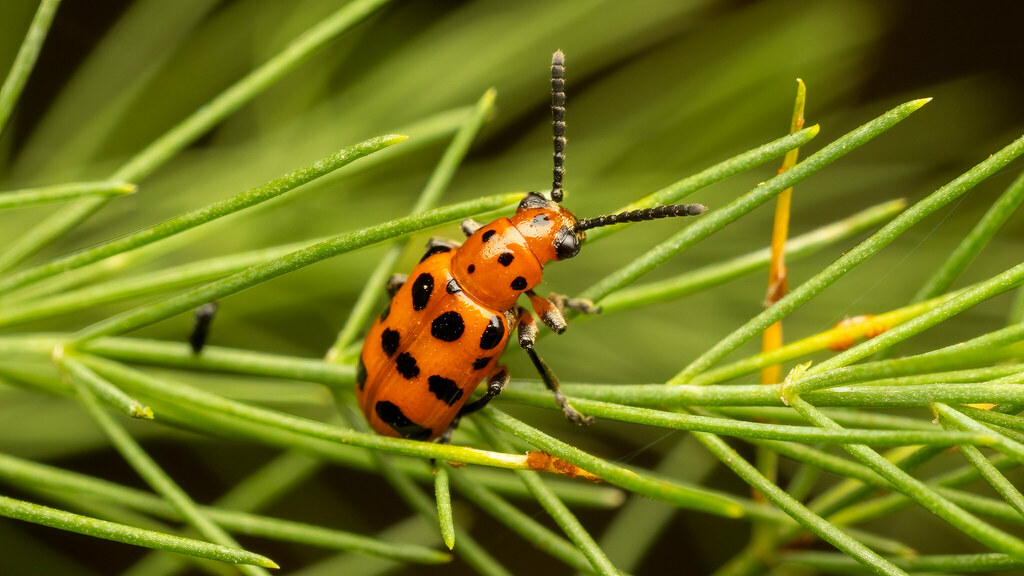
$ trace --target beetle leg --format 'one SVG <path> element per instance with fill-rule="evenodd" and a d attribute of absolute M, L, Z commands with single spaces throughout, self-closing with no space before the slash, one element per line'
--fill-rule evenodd
<path fill-rule="evenodd" d="M 217 302 L 210 302 L 198 308 L 194 314 L 194 318 L 193 329 L 188 339 L 194 354 L 199 354 L 204 347 L 209 335 L 212 322 L 216 314 L 218 307 Z"/>
<path fill-rule="evenodd" d="M 593 424 L 593 417 L 584 415 L 571 406 L 560 389 L 558 380 L 541 356 L 536 352 L 534 345 L 537 333 L 537 323 L 527 310 L 520 308 L 519 313 L 520 318 L 517 327 L 520 346 L 526 351 L 548 389 L 553 392 L 557 405 L 561 408 L 567 419 L 580 426 Z"/>
<path fill-rule="evenodd" d="M 531 302 L 531 306 L 542 322 L 557 334 L 561 334 L 567 329 L 567 323 L 564 315 L 561 309 L 552 301 L 537 294 L 532 289 L 525 292 Z"/>
<path fill-rule="evenodd" d="M 442 247 L 450 249 L 456 249 L 460 247 L 461 243 L 453 241 L 452 240 L 440 237 L 433 237 L 428 240 L 427 245 L 428 251 L 435 248 Z"/>
<path fill-rule="evenodd" d="M 509 380 L 509 375 L 506 367 L 502 366 L 497 366 L 495 372 L 490 375 L 486 393 L 480 398 L 473 402 L 465 404 L 459 411 L 453 423 L 453 428 L 460 418 L 477 411 L 481 409 L 485 406 L 495 397 L 499 395 Z"/>
<path fill-rule="evenodd" d="M 408 279 L 408 274 L 393 274 L 386 283 L 386 289 L 389 295 L 389 298 L 393 298 L 395 295 Z"/>
<path fill-rule="evenodd" d="M 465 219 L 461 224 L 461 228 L 466 237 L 470 236 L 478 230 L 482 225 L 478 222 L 472 219 Z"/>
<path fill-rule="evenodd" d="M 591 301 L 587 299 L 576 299 L 552 292 L 549 295 L 549 299 L 561 310 L 570 309 L 583 314 L 591 315 L 600 313 L 602 309 Z"/>

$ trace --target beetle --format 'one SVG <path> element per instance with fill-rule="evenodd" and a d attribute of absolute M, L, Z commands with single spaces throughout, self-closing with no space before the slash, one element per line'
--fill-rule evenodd
<path fill-rule="evenodd" d="M 448 439 L 461 417 L 479 410 L 500 393 L 510 377 L 507 369 L 498 362 L 513 331 L 567 418 L 580 426 L 593 420 L 573 408 L 559 389 L 559 382 L 535 348 L 538 325 L 532 314 L 517 303 L 524 293 L 541 321 L 559 335 L 566 330 L 565 308 L 591 314 L 600 311 L 592 302 L 552 294 L 548 299 L 534 292 L 547 262 L 566 260 L 578 254 L 588 229 L 624 222 L 634 222 L 665 217 L 698 215 L 706 209 L 700 204 L 669 205 L 580 220 L 560 204 L 563 198 L 565 127 L 564 56 L 560 49 L 552 56 L 551 77 L 554 156 L 553 182 L 549 197 L 533 191 L 523 198 L 514 215 L 482 225 L 470 219 L 461 224 L 467 240 L 463 243 L 432 238 L 425 254 L 409 275 L 394 275 L 387 283 L 391 299 L 368 332 L 360 354 L 356 379 L 357 397 L 362 410 L 373 429 L 383 435 L 421 440 Z M 485 394 L 474 402 L 466 402 L 482 380 L 488 381 Z"/>

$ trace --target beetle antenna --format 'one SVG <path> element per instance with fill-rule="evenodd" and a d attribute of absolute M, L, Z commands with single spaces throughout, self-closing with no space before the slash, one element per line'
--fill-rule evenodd
<path fill-rule="evenodd" d="M 552 57 L 551 69 L 552 117 L 554 152 L 553 180 L 551 194 L 551 198 L 556 202 L 561 202 L 563 198 L 562 181 L 564 173 L 564 150 L 566 142 L 565 133 L 565 104 L 564 55 L 561 50 L 557 50 Z"/>
<path fill-rule="evenodd" d="M 669 217 L 688 216 L 695 216 L 705 212 L 706 206 L 699 204 L 680 204 L 676 205 L 667 205 L 644 209 L 623 212 L 616 214 L 595 217 L 595 218 L 578 220 L 575 226 L 575 231 L 578 232 L 599 227 L 628 222 L 638 222 Z"/>

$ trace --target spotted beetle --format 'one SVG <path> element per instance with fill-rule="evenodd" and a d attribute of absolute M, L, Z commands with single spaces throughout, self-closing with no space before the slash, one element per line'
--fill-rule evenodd
<path fill-rule="evenodd" d="M 372 428 L 383 435 L 422 440 L 439 438 L 446 442 L 461 417 L 482 408 L 501 391 L 509 379 L 508 370 L 498 362 L 514 327 L 518 339 L 567 418 L 578 425 L 589 424 L 592 419 L 575 410 L 560 391 L 557 379 L 534 348 L 538 326 L 532 314 L 516 303 L 524 292 L 543 323 L 560 335 L 566 328 L 565 307 L 589 314 L 600 310 L 591 303 L 554 294 L 546 299 L 532 291 L 541 282 L 544 263 L 572 258 L 579 252 L 587 229 L 619 223 L 700 214 L 706 209 L 698 204 L 669 205 L 580 220 L 561 205 L 564 168 L 565 127 L 564 54 L 557 50 L 552 57 L 551 77 L 554 154 L 553 183 L 549 198 L 533 191 L 522 200 L 512 218 L 500 218 L 484 226 L 470 219 L 461 224 L 467 239 L 463 244 L 441 239 L 430 240 L 426 253 L 409 275 L 394 275 L 387 284 L 391 299 L 366 336 L 359 360 L 356 380 L 358 401 Z M 474 402 L 466 403 L 476 387 L 484 378 L 488 381 L 486 393 Z"/>

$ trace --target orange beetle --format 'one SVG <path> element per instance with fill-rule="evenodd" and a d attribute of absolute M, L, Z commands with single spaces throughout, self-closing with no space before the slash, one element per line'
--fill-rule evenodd
<path fill-rule="evenodd" d="M 591 421 L 573 408 L 558 389 L 558 381 L 533 347 L 538 327 L 530 312 L 516 304 L 524 292 L 542 321 L 558 334 L 567 328 L 563 310 L 566 306 L 588 314 L 599 311 L 591 302 L 554 295 L 549 300 L 532 292 L 542 279 L 543 267 L 548 261 L 569 259 L 578 253 L 587 229 L 618 223 L 701 214 L 705 207 L 695 204 L 662 206 L 579 221 L 561 205 L 564 168 L 565 125 L 564 55 L 558 50 L 552 58 L 552 107 L 555 154 L 551 200 L 535 192 L 525 196 L 512 218 L 501 218 L 483 226 L 469 219 L 461 225 L 468 238 L 464 244 L 432 239 L 424 257 L 408 276 L 396 275 L 387 283 L 392 299 L 367 334 L 360 356 L 356 382 L 359 403 L 371 426 L 380 434 L 428 441 L 443 435 L 446 442 L 461 416 L 478 410 L 499 394 L 509 378 L 506 368 L 497 363 L 513 329 L 568 419 L 580 425 Z M 487 378 L 487 392 L 475 402 L 466 403 L 478 384 Z"/>

